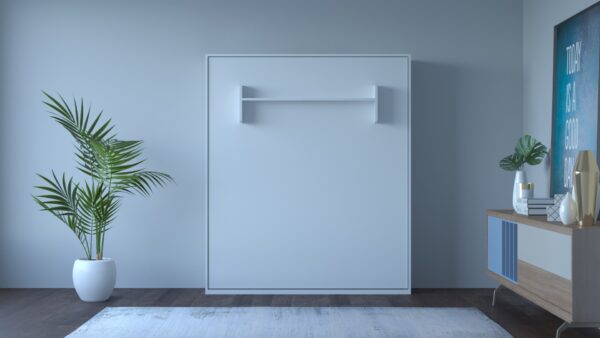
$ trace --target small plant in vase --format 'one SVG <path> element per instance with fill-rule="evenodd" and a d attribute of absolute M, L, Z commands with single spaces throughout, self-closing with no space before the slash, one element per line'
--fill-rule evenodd
<path fill-rule="evenodd" d="M 111 120 L 101 121 L 102 112 L 95 116 L 91 116 L 89 107 L 85 110 L 83 100 L 78 103 L 75 99 L 70 106 L 61 95 L 57 98 L 45 93 L 47 100 L 43 102 L 50 110 L 50 117 L 64 127 L 73 137 L 75 141 L 78 170 L 86 176 L 84 183 L 77 183 L 65 174 L 48 176 L 38 174 L 43 183 L 35 187 L 42 192 L 33 198 L 41 207 L 69 227 L 79 240 L 85 253 L 85 259 L 76 259 L 73 270 L 73 282 L 79 297 L 84 301 L 104 301 L 110 297 L 116 280 L 116 266 L 112 259 L 104 257 L 105 236 L 115 218 L 120 205 L 121 198 L 126 194 L 150 195 L 153 187 L 162 186 L 173 180 L 169 174 L 142 169 L 142 141 L 121 140 L 117 138 Z"/>
<path fill-rule="evenodd" d="M 515 172 L 515 179 L 513 187 L 513 196 L 512 200 L 513 206 L 516 209 L 519 196 L 519 184 L 528 182 L 524 168 L 525 164 L 534 165 L 540 164 L 548 153 L 546 146 L 529 135 L 524 135 L 518 140 L 513 154 L 507 156 L 500 160 L 499 165 L 502 169 Z"/>

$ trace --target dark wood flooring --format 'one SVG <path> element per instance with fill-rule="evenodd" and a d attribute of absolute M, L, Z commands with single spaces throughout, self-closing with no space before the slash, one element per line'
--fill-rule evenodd
<path fill-rule="evenodd" d="M 515 337 L 554 337 L 556 328 L 562 323 L 560 319 L 506 289 L 500 291 L 495 308 L 491 306 L 492 289 L 415 289 L 410 296 L 346 296 L 342 295 L 322 296 L 270 296 L 266 295 L 254 296 L 241 295 L 235 296 L 205 295 L 203 289 L 116 289 L 113 295 L 106 303 L 84 303 L 78 300 L 77 296 L 72 289 L 0 289 L 0 337 L 64 337 L 105 307 L 136 306 L 188 307 L 229 306 L 384 306 L 407 307 L 476 307 L 507 330 Z M 562 336 L 566 338 L 585 337 L 600 337 L 600 330 L 590 329 L 570 329 Z"/>

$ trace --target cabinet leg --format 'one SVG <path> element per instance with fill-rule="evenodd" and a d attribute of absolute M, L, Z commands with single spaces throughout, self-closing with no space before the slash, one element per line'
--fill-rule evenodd
<path fill-rule="evenodd" d="M 556 338 L 560 338 L 561 334 L 567 329 L 572 328 L 600 328 L 600 323 L 596 322 L 575 322 L 571 323 L 565 322 L 556 330 Z"/>
<path fill-rule="evenodd" d="M 560 338 L 564 330 L 568 329 L 570 327 L 569 323 L 565 322 L 559 326 L 556 331 L 556 338 Z"/>
<path fill-rule="evenodd" d="M 492 307 L 495 306 L 497 292 L 502 288 L 502 284 L 500 284 L 494 289 L 493 293 L 492 302 Z"/>

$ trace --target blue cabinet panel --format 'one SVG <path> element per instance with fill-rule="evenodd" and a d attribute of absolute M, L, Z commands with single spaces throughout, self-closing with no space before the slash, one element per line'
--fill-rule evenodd
<path fill-rule="evenodd" d="M 488 269 L 493 272 L 499 275 L 502 275 L 503 267 L 502 253 L 503 251 L 503 245 L 502 241 L 503 237 L 503 233 L 502 220 L 494 217 L 488 217 Z"/>
<path fill-rule="evenodd" d="M 517 224 L 493 217 L 488 217 L 488 269 L 493 272 L 517 283 L 517 259 L 518 261 L 517 243 L 518 237 Z"/>
<path fill-rule="evenodd" d="M 502 275 L 507 278 L 515 282 L 517 281 L 517 224 L 512 222 L 502 221 L 503 233 L 503 243 L 504 243 L 502 259 L 503 259 L 503 266 Z"/>

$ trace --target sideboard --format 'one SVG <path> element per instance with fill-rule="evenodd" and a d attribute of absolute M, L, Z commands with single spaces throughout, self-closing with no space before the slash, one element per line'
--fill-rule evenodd
<path fill-rule="evenodd" d="M 557 329 L 556 338 L 566 329 L 576 327 L 600 327 L 600 225 L 581 227 L 574 225 L 565 226 L 557 222 L 547 222 L 545 216 L 525 216 L 517 214 L 511 210 L 488 210 L 487 240 L 488 248 L 487 253 L 488 273 L 501 284 L 494 291 L 492 304 L 495 304 L 497 291 L 502 287 L 509 289 L 566 321 Z"/>

